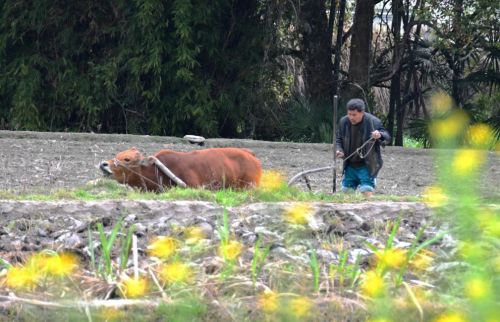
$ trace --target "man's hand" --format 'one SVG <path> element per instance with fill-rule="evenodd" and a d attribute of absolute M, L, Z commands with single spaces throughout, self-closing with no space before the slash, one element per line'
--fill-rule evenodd
<path fill-rule="evenodd" d="M 373 131 L 371 134 L 373 139 L 377 139 L 376 140 L 381 138 L 382 137 L 381 133 L 377 130 Z"/>
<path fill-rule="evenodd" d="M 345 157 L 344 156 L 344 153 L 342 151 L 338 150 L 336 152 L 336 157 L 341 158 Z"/>

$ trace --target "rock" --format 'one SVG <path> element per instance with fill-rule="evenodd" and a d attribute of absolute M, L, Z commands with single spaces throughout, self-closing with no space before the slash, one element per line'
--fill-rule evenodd
<path fill-rule="evenodd" d="M 134 229 L 134 233 L 139 237 L 140 237 L 144 236 L 147 231 L 147 227 L 144 224 L 140 223 L 136 223 L 132 225 L 130 225 L 135 227 Z"/>
<path fill-rule="evenodd" d="M 267 236 L 271 237 L 276 240 L 283 240 L 283 236 L 278 233 L 274 232 L 271 231 L 264 227 L 260 226 L 256 227 L 255 227 L 254 231 L 255 233 L 260 235 Z"/>
<path fill-rule="evenodd" d="M 270 253 L 277 257 L 294 262 L 299 264 L 308 265 L 309 261 L 309 258 L 305 259 L 299 256 L 294 256 L 290 251 L 285 248 L 281 246 L 276 246 L 278 247 L 271 248 L 271 249 Z"/>
<path fill-rule="evenodd" d="M 137 215 L 133 214 L 131 214 L 129 215 L 124 218 L 124 222 L 126 223 L 130 223 L 136 221 L 137 219 Z"/>
<path fill-rule="evenodd" d="M 189 143 L 194 144 L 200 145 L 204 145 L 205 139 L 204 137 L 193 135 L 186 135 L 182 138 L 188 141 Z"/>
<path fill-rule="evenodd" d="M 322 249 L 318 249 L 317 251 L 316 249 L 316 254 L 320 260 L 321 259 L 324 262 L 328 264 L 333 262 L 337 260 L 338 258 L 338 256 L 331 251 L 326 250 Z"/>
<path fill-rule="evenodd" d="M 47 231 L 46 230 L 42 228 L 38 228 L 37 231 L 37 235 L 40 237 L 47 237 L 48 235 Z"/>
<path fill-rule="evenodd" d="M 194 227 L 199 227 L 201 230 L 203 234 L 204 238 L 209 239 L 213 238 L 214 230 L 213 226 L 206 222 L 201 222 L 195 225 L 197 226 Z"/>
<path fill-rule="evenodd" d="M 76 234 L 71 232 L 69 232 L 60 236 L 56 241 L 64 246 L 64 248 L 79 248 L 83 246 L 81 238 Z"/>
<path fill-rule="evenodd" d="M 353 263 L 357 260 L 360 261 L 365 258 L 369 257 L 371 254 L 370 252 L 365 249 L 356 248 L 349 251 L 350 261 L 352 263 Z"/>

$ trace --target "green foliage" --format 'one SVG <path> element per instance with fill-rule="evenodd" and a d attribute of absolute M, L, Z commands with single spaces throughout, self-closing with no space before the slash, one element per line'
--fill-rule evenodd
<path fill-rule="evenodd" d="M 313 248 L 311 251 L 309 266 L 310 265 L 311 270 L 313 278 L 313 288 L 315 292 L 319 292 L 320 272 L 320 267 L 316 254 L 316 252 Z"/>
<path fill-rule="evenodd" d="M 195 296 L 191 296 L 171 304 L 163 304 L 159 306 L 155 309 L 155 315 L 159 316 L 166 320 L 171 321 L 177 321 L 181 322 L 186 321 L 198 321 L 203 320 L 203 317 L 207 310 L 207 305 L 205 304 Z"/>
<path fill-rule="evenodd" d="M 285 109 L 281 120 L 284 133 L 283 134 L 283 140 L 287 141 L 302 142 L 332 142 L 332 119 L 333 117 L 332 106 L 328 105 L 320 106 L 316 106 L 302 99 L 287 102 L 284 107 Z"/>
<path fill-rule="evenodd" d="M 112 252 L 118 248 L 120 262 L 119 269 L 123 271 L 126 267 L 130 252 L 132 241 L 132 236 L 135 230 L 135 226 L 131 226 L 126 232 L 125 236 L 123 236 L 122 229 L 123 220 L 121 217 L 112 228 L 108 236 L 105 232 L 102 222 L 97 223 L 97 228 L 99 239 L 99 244 L 100 256 L 97 256 L 96 251 L 96 247 L 90 226 L 88 232 L 88 246 L 90 253 L 90 261 L 93 271 L 97 274 L 105 278 L 115 278 L 118 274 L 113 269 L 113 256 Z"/>
<path fill-rule="evenodd" d="M 261 70 L 263 48 L 261 10 L 258 1 L 175 1 L 141 0 L 130 2 L 91 1 L 66 3 L 49 1 L 8 1 L 0 1 L 0 120 L 5 128 L 29 130 L 119 132 L 182 136 L 188 132 L 208 136 L 246 136 L 245 130 L 255 125 L 255 119 L 249 117 L 257 106 L 263 105 L 261 97 L 251 88 L 261 89 L 260 82 L 272 81 Z M 266 94 L 266 99 L 273 99 Z"/>
<path fill-rule="evenodd" d="M 254 246 L 254 250 L 250 269 L 252 278 L 253 285 L 255 286 L 258 276 L 261 272 L 268 256 L 270 252 L 271 248 L 272 245 L 269 245 L 263 249 L 261 249 L 261 237 L 259 236 Z"/>
<path fill-rule="evenodd" d="M 421 148 L 425 147 L 425 144 L 422 139 L 418 139 L 406 136 L 405 136 L 403 140 L 403 145 L 404 147 L 417 148 Z"/>
<path fill-rule="evenodd" d="M 144 192 L 132 189 L 119 184 L 113 180 L 103 180 L 96 185 L 92 185 L 71 189 L 62 189 L 47 193 L 35 194 L 22 194 L 5 191 L 0 190 L 0 198 L 8 200 L 25 200 L 42 201 L 65 200 L 81 200 L 85 201 L 108 200 L 121 200 L 125 199 L 132 200 L 200 200 L 213 202 L 221 205 L 225 207 L 230 207 L 252 202 L 309 201 L 352 202 L 360 202 L 365 200 L 364 196 L 360 193 L 352 194 L 333 194 L 302 191 L 295 187 L 289 187 L 285 185 L 280 189 L 271 191 L 262 189 L 246 190 L 237 191 L 230 189 L 225 189 L 214 191 L 202 189 L 184 188 L 173 188 L 161 193 Z M 420 199 L 416 196 L 406 196 L 376 195 L 372 200 L 399 201 L 417 201 Z"/>

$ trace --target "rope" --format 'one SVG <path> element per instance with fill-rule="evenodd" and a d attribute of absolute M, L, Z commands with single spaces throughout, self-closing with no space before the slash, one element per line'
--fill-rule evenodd
<path fill-rule="evenodd" d="M 371 138 L 366 141 L 352 153 L 347 157 L 343 160 L 346 161 L 353 156 L 353 155 L 358 154 L 361 159 L 364 159 L 370 153 L 374 146 L 376 140 L 373 138 Z M 367 152 L 365 153 L 363 153 L 363 149 L 366 145 L 370 143 L 371 141 L 372 143 Z"/>
<path fill-rule="evenodd" d="M 156 170 L 159 168 L 162 172 L 180 186 L 184 188 L 188 185 L 179 178 L 158 159 L 151 155 L 151 161 L 152 159 L 157 167 Z M 120 161 L 115 158 L 113 161 L 116 166 L 121 166 L 127 169 L 131 172 L 139 176 L 144 186 L 146 186 L 144 179 L 159 187 L 159 190 L 164 192 L 163 185 L 148 178 L 141 173 L 136 171 L 131 167 L 126 166 Z"/>
<path fill-rule="evenodd" d="M 358 153 L 361 159 L 362 158 L 363 159 L 370 153 L 374 146 L 376 140 L 373 138 L 371 138 L 366 141 L 358 148 L 351 154 L 343 160 L 345 161 L 352 157 L 354 154 Z M 313 173 L 320 172 L 332 169 L 334 167 L 332 166 L 326 166 L 328 167 L 317 168 L 304 171 L 301 172 L 292 177 L 288 182 L 288 186 L 290 186 L 296 183 L 299 179 L 303 177 L 306 178 L 305 175 Z M 368 143 L 372 142 L 372 144 L 366 153 L 363 153 L 362 150 Z"/>

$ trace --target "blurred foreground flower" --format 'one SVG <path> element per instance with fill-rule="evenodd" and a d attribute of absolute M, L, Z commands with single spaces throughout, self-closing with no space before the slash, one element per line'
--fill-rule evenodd
<path fill-rule="evenodd" d="M 278 294 L 272 291 L 268 290 L 266 290 L 261 294 L 259 295 L 257 303 L 258 307 L 264 312 L 267 313 L 272 313 L 278 310 Z"/>
<path fill-rule="evenodd" d="M 491 291 L 491 287 L 490 283 L 481 277 L 474 277 L 466 281 L 465 286 L 465 293 L 470 299 L 475 300 L 481 300 L 485 299 L 490 296 Z"/>
<path fill-rule="evenodd" d="M 411 268 L 412 268 L 417 271 L 423 271 L 430 267 L 434 259 L 433 260 L 434 255 L 431 251 L 424 249 L 420 251 L 411 259 L 410 264 Z"/>
<path fill-rule="evenodd" d="M 398 269 L 406 263 L 407 259 L 407 253 L 405 250 L 397 248 L 393 248 L 391 249 L 381 250 L 376 253 L 377 262 L 380 266 L 394 269 Z"/>
<path fill-rule="evenodd" d="M 310 299 L 309 299 L 305 297 L 299 297 L 291 300 L 290 301 L 289 306 L 290 304 L 290 309 L 294 316 L 300 318 L 300 317 L 304 317 L 309 314 L 311 309 L 313 305 Z"/>
<path fill-rule="evenodd" d="M 39 281 L 42 277 L 41 271 L 36 268 L 28 266 L 27 267 L 19 266 L 13 266 L 8 269 L 5 280 L 8 287 L 16 289 L 33 289 L 37 285 Z"/>
<path fill-rule="evenodd" d="M 444 192 L 442 188 L 437 186 L 430 186 L 425 189 L 423 193 L 423 200 L 428 206 L 433 207 L 440 207 L 445 205 L 448 201 L 448 197 Z"/>
<path fill-rule="evenodd" d="M 155 239 L 148 247 L 148 251 L 149 255 L 163 259 L 166 259 L 172 256 L 176 253 L 179 246 L 179 242 L 175 239 L 170 237 L 160 236 Z"/>
<path fill-rule="evenodd" d="M 312 216 L 313 210 L 312 205 L 305 203 L 298 203 L 285 210 L 284 217 L 285 221 L 293 224 L 300 225 L 305 225 L 309 222 L 309 218 Z"/>
<path fill-rule="evenodd" d="M 439 119 L 435 120 L 430 124 L 429 131 L 433 139 L 441 141 L 451 140 L 456 138 L 460 135 L 467 125 L 469 119 L 466 113 L 460 110 L 456 110 L 448 118 L 444 119 Z"/>
<path fill-rule="evenodd" d="M 205 234 L 202 228 L 200 227 L 192 226 L 194 227 L 187 227 L 184 232 L 185 234 L 185 238 L 186 244 L 191 245 L 197 244 L 202 239 L 206 238 Z"/>
<path fill-rule="evenodd" d="M 361 288 L 362 293 L 366 296 L 371 297 L 377 297 L 383 294 L 385 288 L 384 283 L 383 277 L 375 271 L 366 272 L 362 281 Z"/>
<path fill-rule="evenodd" d="M 486 124 L 481 123 L 470 126 L 467 132 L 467 140 L 469 144 L 473 147 L 478 148 L 489 148 L 493 145 L 494 141 L 494 133 L 492 127 Z"/>
<path fill-rule="evenodd" d="M 447 313 L 440 316 L 434 321 L 436 322 L 465 322 L 467 321 L 463 316 L 462 314 L 453 312 L 451 313 Z"/>
<path fill-rule="evenodd" d="M 483 260 L 490 256 L 488 250 L 487 252 L 488 245 L 483 242 L 479 242 L 472 240 L 464 240 L 459 242 L 458 249 L 460 255 L 464 258 L 470 261 L 479 260 Z"/>
<path fill-rule="evenodd" d="M 237 241 L 232 240 L 222 244 L 219 247 L 219 254 L 223 259 L 228 261 L 232 261 L 236 259 L 240 256 L 241 253 L 243 248 L 242 244 Z"/>
<path fill-rule="evenodd" d="M 271 171 L 264 171 L 260 182 L 260 186 L 263 190 L 272 191 L 277 190 L 281 188 L 285 185 L 285 181 L 284 176 L 280 173 L 279 172 L 270 170 Z"/>
<path fill-rule="evenodd" d="M 142 277 L 136 278 L 138 279 L 132 278 L 127 277 L 122 281 L 120 289 L 124 297 L 129 298 L 136 298 L 144 296 L 148 290 L 148 282 L 146 278 Z"/>
<path fill-rule="evenodd" d="M 433 109 L 434 114 L 441 115 L 446 113 L 451 109 L 453 105 L 453 101 L 451 97 L 446 93 L 442 91 L 440 91 L 432 95 L 432 96 L 430 100 L 432 111 Z"/>
<path fill-rule="evenodd" d="M 493 260 L 492 265 L 493 263 L 493 267 L 495 271 L 500 273 L 500 255 L 496 256 Z"/>
<path fill-rule="evenodd" d="M 490 236 L 500 238 L 500 216 L 498 216 L 492 211 L 488 209 L 484 209 L 479 215 L 478 213 L 477 217 L 480 226 L 485 233 L 486 234 Z"/>
<path fill-rule="evenodd" d="M 190 267 L 180 262 L 173 262 L 175 263 L 166 264 L 162 266 L 160 273 L 160 277 L 166 282 L 170 284 L 173 283 L 181 283 L 188 282 L 192 275 L 192 271 Z"/>
<path fill-rule="evenodd" d="M 74 272 L 78 267 L 79 261 L 76 255 L 69 253 L 60 253 L 52 256 L 48 255 L 41 257 L 40 262 L 43 272 L 49 275 L 58 276 L 66 276 Z"/>
<path fill-rule="evenodd" d="M 479 150 L 462 149 L 457 151 L 456 151 L 452 162 L 452 166 L 453 172 L 461 176 L 464 176 L 475 173 L 480 167 L 484 163 L 486 156 L 484 152 Z"/>
<path fill-rule="evenodd" d="M 100 310 L 99 315 L 103 322 L 104 321 L 110 322 L 115 321 L 123 321 L 126 317 L 125 312 L 122 310 L 115 308 L 111 307 L 107 307 Z"/>

